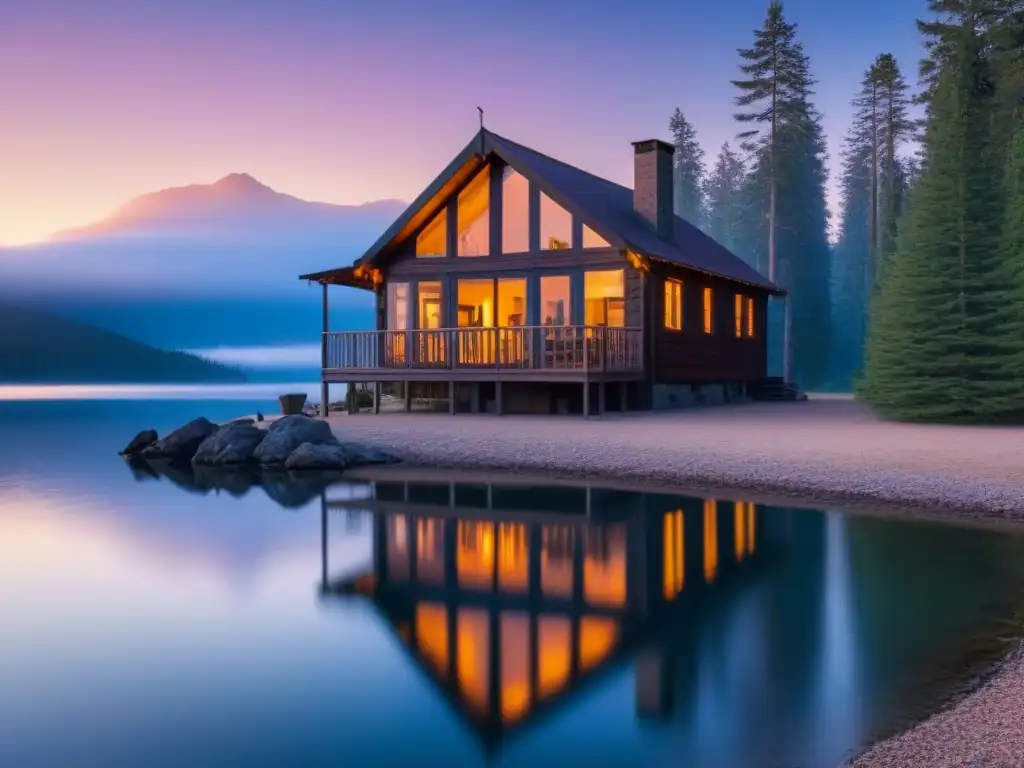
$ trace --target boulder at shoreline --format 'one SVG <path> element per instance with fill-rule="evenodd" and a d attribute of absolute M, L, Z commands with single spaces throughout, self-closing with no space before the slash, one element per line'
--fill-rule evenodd
<path fill-rule="evenodd" d="M 191 460 L 193 465 L 219 466 L 238 465 L 250 462 L 256 449 L 266 437 L 266 432 L 256 427 L 249 421 L 230 422 L 208 437 L 201 443 Z"/>
<path fill-rule="evenodd" d="M 144 449 L 152 445 L 158 441 L 158 433 L 154 430 L 148 429 L 139 432 L 120 453 L 120 455 L 128 457 L 136 456 Z"/>
<path fill-rule="evenodd" d="M 178 428 L 162 439 L 153 443 L 141 451 L 139 455 L 145 458 L 160 458 L 190 461 L 204 440 L 219 429 L 217 425 L 203 417 L 199 417 Z"/>
<path fill-rule="evenodd" d="M 290 415 L 273 422 L 267 430 L 266 436 L 254 452 L 253 457 L 259 464 L 266 466 L 284 466 L 291 453 L 305 443 L 320 446 L 338 445 L 338 441 L 327 422 L 313 419 L 302 415 Z"/>

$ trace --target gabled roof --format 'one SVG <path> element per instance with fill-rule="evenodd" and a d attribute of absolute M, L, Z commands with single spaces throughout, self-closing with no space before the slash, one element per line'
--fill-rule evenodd
<path fill-rule="evenodd" d="M 486 130 L 482 130 L 366 253 L 355 262 L 354 268 L 368 267 L 384 257 L 444 205 L 451 193 L 486 164 L 488 155 L 495 154 L 530 180 L 538 184 L 546 194 L 614 246 L 629 249 L 650 258 L 708 274 L 740 282 L 778 294 L 785 293 L 737 256 L 689 222 L 678 216 L 674 216 L 674 235 L 672 243 L 662 239 L 652 224 L 634 210 L 632 190 L 559 161 Z M 303 279 L 322 280 L 329 272 L 303 276 Z"/>

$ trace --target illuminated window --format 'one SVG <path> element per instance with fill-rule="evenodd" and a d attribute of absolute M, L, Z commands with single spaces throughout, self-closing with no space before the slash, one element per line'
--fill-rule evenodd
<path fill-rule="evenodd" d="M 710 335 L 713 331 L 713 296 L 711 287 L 705 287 L 703 290 L 703 324 L 705 333 Z"/>
<path fill-rule="evenodd" d="M 606 248 L 611 246 L 608 242 L 589 227 L 584 225 L 582 229 L 582 248 L 586 249 L 591 248 Z"/>
<path fill-rule="evenodd" d="M 567 250 L 571 248 L 572 234 L 572 215 L 542 192 L 540 196 L 540 246 L 542 250 Z"/>
<path fill-rule="evenodd" d="M 434 218 L 419 234 L 416 239 L 416 256 L 421 258 L 432 257 L 444 257 L 447 252 L 446 244 L 447 232 L 447 220 L 446 209 L 442 208 Z"/>
<path fill-rule="evenodd" d="M 489 200 L 489 168 L 485 167 L 465 188 L 458 196 L 457 206 L 458 232 L 458 246 L 457 255 L 461 257 L 480 256 L 488 256 L 490 251 Z"/>
<path fill-rule="evenodd" d="M 584 277 L 585 325 L 603 325 L 615 327 L 625 327 L 624 274 L 623 270 L 610 270 L 608 271 L 587 271 Z"/>
<path fill-rule="evenodd" d="M 442 310 L 443 302 L 443 292 L 442 283 L 438 281 L 426 281 L 418 283 L 418 329 L 435 330 L 442 328 L 443 318 Z M 445 361 L 447 356 L 447 339 L 442 333 L 422 333 L 416 334 L 413 341 L 415 345 L 413 353 L 418 361 L 424 363 L 440 363 Z"/>
<path fill-rule="evenodd" d="M 496 326 L 509 327 L 523 326 L 527 324 L 526 310 L 527 278 L 502 278 L 497 280 L 497 304 L 498 314 Z"/>
<path fill-rule="evenodd" d="M 550 275 L 540 277 L 541 324 L 548 326 L 565 326 L 571 322 L 571 302 L 570 279 L 569 275 Z"/>
<path fill-rule="evenodd" d="M 387 318 L 386 325 L 388 330 L 407 330 L 409 326 L 409 283 L 389 283 L 387 287 Z"/>
<path fill-rule="evenodd" d="M 747 336 L 752 338 L 754 335 L 754 298 L 747 298 Z"/>
<path fill-rule="evenodd" d="M 677 280 L 669 279 L 665 281 L 664 292 L 664 300 L 665 304 L 664 313 L 664 318 L 665 328 L 672 330 L 682 330 L 682 302 L 683 284 Z"/>
<path fill-rule="evenodd" d="M 744 324 L 743 325 L 744 303 L 744 297 L 736 293 L 734 305 L 735 325 L 735 334 L 737 338 L 741 338 L 743 334 Z"/>
<path fill-rule="evenodd" d="M 522 253 L 530 250 L 529 235 L 529 183 L 527 179 L 506 165 L 503 171 L 502 192 L 502 253 Z"/>
<path fill-rule="evenodd" d="M 438 329 L 442 327 L 442 283 L 435 281 L 429 282 L 419 282 L 418 287 L 418 294 L 419 310 L 418 325 L 419 329 Z"/>

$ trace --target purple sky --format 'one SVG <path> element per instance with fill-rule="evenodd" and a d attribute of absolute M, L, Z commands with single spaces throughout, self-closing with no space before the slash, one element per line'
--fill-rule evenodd
<path fill-rule="evenodd" d="M 721 0 L 711 3 L 604 0 L 435 0 L 422 4 L 404 0 L 33 0 L 0 8 L 0 244 L 36 241 L 57 230 L 102 218 L 135 195 L 169 186 L 212 181 L 233 171 L 246 171 L 279 190 L 309 199 L 345 203 L 416 196 L 465 144 L 477 127 L 476 105 L 483 106 L 490 129 L 600 175 L 631 186 L 631 141 L 667 134 L 667 117 L 678 104 L 691 118 L 709 155 L 735 134 L 732 80 L 737 74 L 736 47 L 749 44 L 764 15 L 767 0 Z M 921 50 L 913 19 L 924 12 L 924 0 L 864 0 L 854 3 L 790 0 L 784 6 L 809 54 L 835 165 L 860 74 L 879 52 L 894 52 L 913 83 Z"/>

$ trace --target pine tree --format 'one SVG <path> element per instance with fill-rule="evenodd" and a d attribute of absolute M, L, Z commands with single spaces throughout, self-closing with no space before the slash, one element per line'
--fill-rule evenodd
<path fill-rule="evenodd" d="M 746 168 L 741 158 L 733 152 L 727 141 L 720 150 L 711 174 L 707 178 L 704 187 L 704 198 L 706 202 L 708 221 L 708 234 L 731 251 L 739 254 L 742 247 L 743 188 L 746 178 Z"/>
<path fill-rule="evenodd" d="M 879 221 L 878 238 L 876 246 L 876 284 L 878 280 L 877 273 L 891 257 L 895 249 L 898 221 L 901 214 L 903 203 L 898 155 L 899 150 L 913 135 L 914 125 L 909 116 L 908 111 L 910 102 L 909 89 L 896 60 L 891 54 L 882 54 L 875 61 L 871 70 L 871 77 L 875 85 L 882 117 L 879 126 L 879 143 L 882 149 L 879 161 L 879 172 L 882 180 L 878 211 Z"/>
<path fill-rule="evenodd" d="M 790 336 L 790 344 L 782 343 L 782 374 L 790 378 L 795 372 L 804 386 L 818 386 L 824 381 L 827 362 L 830 248 L 827 237 L 825 143 L 819 115 L 810 102 L 813 84 L 806 55 L 796 39 L 796 25 L 785 21 L 781 2 L 770 2 L 763 28 L 755 30 L 753 46 L 739 51 L 745 80 L 732 81 L 740 92 L 735 104 L 745 110 L 734 115 L 738 121 L 751 127 L 739 134 L 743 148 L 752 154 L 749 182 L 752 197 L 747 210 L 754 216 L 759 208 L 758 192 L 763 189 L 767 198 L 766 236 L 768 276 L 787 289 L 791 334 L 774 301 L 769 314 L 769 338 L 776 340 Z M 769 358 L 771 363 L 778 347 L 771 345 Z M 752 229 L 760 229 L 759 222 L 753 221 Z"/>
<path fill-rule="evenodd" d="M 1008 376 L 1012 350 L 1001 330 L 1010 312 L 1004 270 L 997 248 L 1000 191 L 991 179 L 999 176 L 996 156 L 991 152 L 992 84 L 983 24 L 987 11 L 982 1 L 932 0 L 931 7 L 948 15 L 940 27 L 921 25 L 923 31 L 934 36 L 930 51 L 941 51 L 941 60 L 929 72 L 928 117 L 924 139 L 924 168 L 914 188 L 902 241 L 874 303 L 861 396 L 885 417 L 913 421 L 986 422 L 1000 419 L 1015 386 Z"/>
<path fill-rule="evenodd" d="M 698 227 L 706 230 L 707 218 L 703 189 L 705 176 L 704 153 L 697 140 L 695 130 L 678 107 L 668 121 L 675 148 L 674 161 L 674 205 L 676 214 Z"/>

